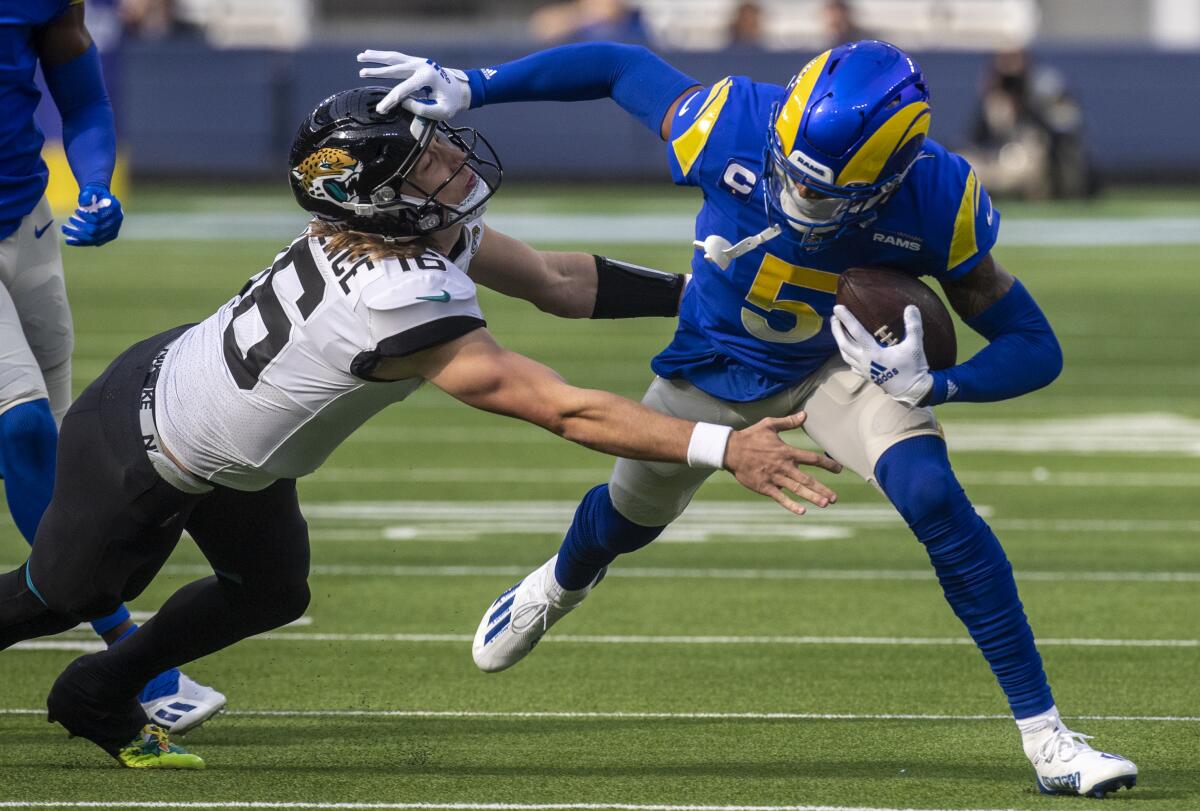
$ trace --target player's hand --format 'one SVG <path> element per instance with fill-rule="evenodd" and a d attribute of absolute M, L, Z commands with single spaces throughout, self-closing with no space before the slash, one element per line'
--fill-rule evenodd
<path fill-rule="evenodd" d="M 369 67 L 360 69 L 360 77 L 392 79 L 400 82 L 377 104 L 377 112 L 385 114 L 398 105 L 410 113 L 438 120 L 447 120 L 470 107 L 471 92 L 466 73 L 460 70 L 444 68 L 432 60 L 392 51 L 367 50 L 357 55 L 357 61 L 364 63 L 379 63 L 384 67 Z"/>
<path fill-rule="evenodd" d="M 78 207 L 61 229 L 66 239 L 66 244 L 73 246 L 99 246 L 116 239 L 123 221 L 123 212 L 119 201 L 105 185 L 92 183 L 85 186 L 81 191 L 78 198 Z"/>
<path fill-rule="evenodd" d="M 780 432 L 799 428 L 807 417 L 803 411 L 786 417 L 764 419 L 746 429 L 732 432 L 729 436 L 725 454 L 724 465 L 744 487 L 770 498 L 797 515 L 803 515 L 807 509 L 789 496 L 794 495 L 821 508 L 837 501 L 837 494 L 797 466 L 818 467 L 837 474 L 843 467 L 827 455 L 797 448 L 787 444 L 779 436 Z"/>
<path fill-rule="evenodd" d="M 919 406 L 932 389 L 933 381 L 923 347 L 923 326 L 919 309 L 912 305 L 906 307 L 904 313 L 905 339 L 892 346 L 881 346 L 870 333 L 845 306 L 835 305 L 831 322 L 831 330 L 845 362 L 860 375 L 878 385 L 894 399 L 910 407 Z"/>

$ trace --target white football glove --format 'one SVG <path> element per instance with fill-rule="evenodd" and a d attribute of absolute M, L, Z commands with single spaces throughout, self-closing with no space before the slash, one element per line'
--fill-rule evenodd
<path fill-rule="evenodd" d="M 835 305 L 830 327 L 844 361 L 860 375 L 878 385 L 894 399 L 910 407 L 917 407 L 932 389 L 933 381 L 923 347 L 923 326 L 919 309 L 911 304 L 904 309 L 905 338 L 892 346 L 881 346 L 876 340 L 845 306 Z"/>
<path fill-rule="evenodd" d="M 377 112 L 385 114 L 398 105 L 410 113 L 437 120 L 447 120 L 470 107 L 471 94 L 466 72 L 442 67 L 432 60 L 392 51 L 367 50 L 357 55 L 358 62 L 383 64 L 383 67 L 360 68 L 360 77 L 392 79 L 400 82 L 377 104 Z"/>

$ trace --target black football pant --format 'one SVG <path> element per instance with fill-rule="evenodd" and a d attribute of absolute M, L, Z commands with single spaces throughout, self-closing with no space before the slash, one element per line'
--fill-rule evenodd
<path fill-rule="evenodd" d="M 58 681 L 68 693 L 86 695 L 89 718 L 65 718 L 51 711 L 70 731 L 87 737 L 111 752 L 132 738 L 146 721 L 143 713 L 122 711 L 101 720 L 99 707 L 128 707 L 146 682 L 157 674 L 298 618 L 308 605 L 308 530 L 300 513 L 294 480 L 281 480 L 258 492 L 242 492 L 219 486 L 204 494 L 183 493 L 159 477 L 146 457 L 138 419 L 139 395 L 154 355 L 184 329 L 180 327 L 127 349 L 75 402 L 61 424 L 54 495 L 40 526 L 28 563 L 0 577 L 0 649 L 30 638 L 56 633 L 114 611 L 119 604 L 137 597 L 164 564 L 186 528 L 216 573 L 182 587 L 138 631 L 108 650 L 80 658 Z"/>

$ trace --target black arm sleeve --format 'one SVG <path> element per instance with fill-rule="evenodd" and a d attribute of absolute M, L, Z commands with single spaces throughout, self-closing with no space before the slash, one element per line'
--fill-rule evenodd
<path fill-rule="evenodd" d="M 597 295 L 591 319 L 608 319 L 652 316 L 673 317 L 678 315 L 680 301 L 685 282 L 684 276 L 651 269 L 595 255 L 597 274 Z"/>

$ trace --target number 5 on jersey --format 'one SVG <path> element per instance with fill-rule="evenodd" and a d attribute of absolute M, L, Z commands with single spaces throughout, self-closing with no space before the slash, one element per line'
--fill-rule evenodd
<path fill-rule="evenodd" d="M 818 334 L 822 328 L 824 320 L 809 303 L 797 300 L 779 300 L 785 285 L 832 294 L 836 293 L 838 274 L 790 264 L 770 254 L 766 253 L 746 298 L 747 303 L 767 312 L 780 311 L 791 313 L 795 318 L 795 325 L 789 330 L 779 330 L 772 327 L 766 318 L 750 307 L 743 307 L 741 311 L 742 324 L 751 335 L 762 340 L 775 343 L 797 343 L 808 340 Z"/>

